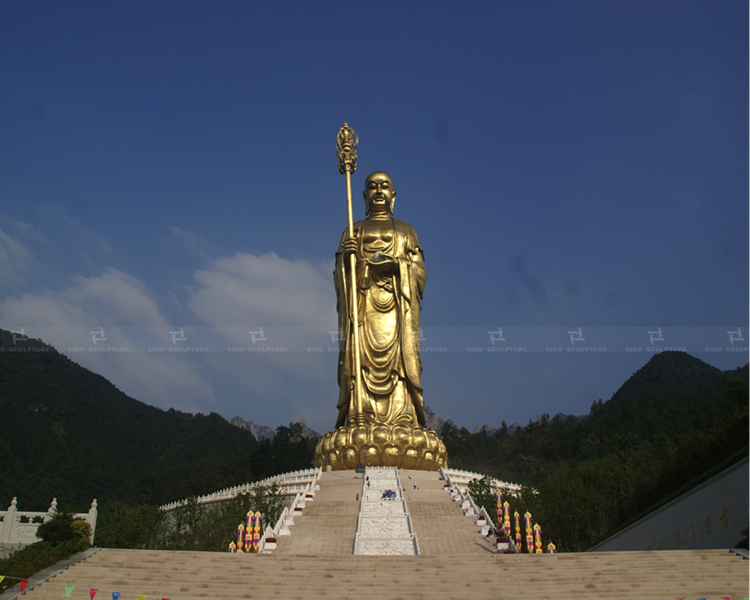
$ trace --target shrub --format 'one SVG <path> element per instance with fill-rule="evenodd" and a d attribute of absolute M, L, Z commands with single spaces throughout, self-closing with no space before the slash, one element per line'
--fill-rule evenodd
<path fill-rule="evenodd" d="M 38 538 L 46 542 L 50 542 L 54 545 L 76 538 L 76 534 L 73 527 L 74 520 L 72 514 L 64 512 L 57 513 L 48 521 L 39 526 L 36 534 Z"/>
<path fill-rule="evenodd" d="M 96 534 L 96 546 L 107 548 L 130 548 L 143 549 L 156 547 L 156 541 L 164 528 L 163 524 L 165 515 L 157 506 L 143 504 L 135 506 L 116 501 L 104 501 L 100 506 Z"/>
<path fill-rule="evenodd" d="M 89 523 L 81 519 L 74 519 L 71 526 L 74 537 L 74 539 L 77 539 L 86 544 L 86 547 L 91 544 L 92 538 L 92 528 Z"/>
<path fill-rule="evenodd" d="M 16 584 L 18 578 L 28 578 L 36 573 L 49 567 L 85 549 L 89 546 L 88 540 L 85 541 L 79 538 L 74 538 L 55 544 L 49 541 L 41 541 L 26 547 L 6 559 L 0 561 L 0 572 L 7 577 L 0 584 L 0 592 Z"/>

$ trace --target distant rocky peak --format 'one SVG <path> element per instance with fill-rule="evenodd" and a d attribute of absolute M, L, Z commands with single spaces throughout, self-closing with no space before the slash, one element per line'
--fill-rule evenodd
<path fill-rule="evenodd" d="M 230 420 L 230 423 L 238 427 L 249 430 L 257 440 L 272 440 L 276 432 L 268 426 L 255 424 L 252 420 L 246 421 L 242 416 L 236 416 Z"/>
<path fill-rule="evenodd" d="M 473 431 L 473 434 L 485 433 L 486 435 L 491 436 L 495 434 L 498 430 L 490 427 L 490 426 L 486 424 L 481 426 L 476 426 Z"/>
<path fill-rule="evenodd" d="M 425 404 L 423 406 L 425 417 L 426 427 L 434 431 L 438 434 L 440 434 L 444 426 L 448 421 L 440 417 Z"/>
<path fill-rule="evenodd" d="M 230 423 L 238 427 L 249 430 L 257 440 L 272 440 L 275 435 L 275 430 L 268 426 L 255 424 L 252 420 L 246 421 L 242 416 L 236 416 L 230 420 Z M 304 418 L 300 418 L 299 422 L 302 427 L 303 436 L 306 438 L 319 437 L 320 434 L 308 427 L 305 423 Z"/>
<path fill-rule="evenodd" d="M 300 418 L 299 423 L 302 425 L 303 435 L 305 438 L 320 437 L 321 434 L 313 430 L 306 425 L 304 418 Z"/>

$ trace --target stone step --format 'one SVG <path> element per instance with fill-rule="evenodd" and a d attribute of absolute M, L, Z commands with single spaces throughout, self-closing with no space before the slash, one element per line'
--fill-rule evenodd
<path fill-rule="evenodd" d="M 475 523 L 474 517 L 465 516 L 458 504 L 453 502 L 449 492 L 443 488 L 445 481 L 441 480 L 438 473 L 425 471 L 403 470 L 400 475 L 413 526 L 419 542 L 420 555 L 448 555 L 456 553 L 456 548 L 460 547 L 462 551 L 471 555 L 478 555 L 493 551 L 491 541 L 481 538 L 478 534 L 479 528 Z"/>
<path fill-rule="evenodd" d="M 509 590 L 498 586 L 494 589 L 484 590 L 475 588 L 427 590 L 423 588 L 416 592 L 394 591 L 392 596 L 388 596 L 386 592 L 375 589 L 370 593 L 357 589 L 339 591 L 335 594 L 300 591 L 291 594 L 284 590 L 275 589 L 275 591 L 247 589 L 239 595 L 226 595 L 222 592 L 216 595 L 212 594 L 195 595 L 182 593 L 164 595 L 163 591 L 121 590 L 122 598 L 133 598 L 138 594 L 142 594 L 149 598 L 165 598 L 172 597 L 181 600 L 204 600 L 208 597 L 229 600 L 267 600 L 271 598 L 277 598 L 306 600 L 310 598 L 336 598 L 336 600 L 382 600 L 389 598 L 432 600 L 465 600 L 469 598 L 480 600 L 518 600 L 520 593 L 538 600 L 598 600 L 602 598 L 613 600 L 662 600 L 676 598 L 706 598 L 713 600 L 728 596 L 726 592 L 705 593 L 663 592 L 656 592 L 627 589 L 591 590 L 576 589 L 570 590 L 555 590 L 546 592 L 524 589 Z M 50 594 L 34 595 L 34 600 L 60 600 L 64 596 L 60 590 Z M 88 589 L 82 592 L 76 589 L 68 600 L 89 599 Z M 102 590 L 101 594 L 105 597 L 110 594 L 110 590 Z"/>
<path fill-rule="evenodd" d="M 251 568 L 284 569 L 317 564 L 321 557 L 313 555 L 232 555 L 221 553 L 158 552 L 128 551 L 132 554 L 128 557 L 117 556 L 100 563 L 95 556 L 76 567 L 79 572 L 137 572 L 143 574 L 167 570 L 171 573 L 190 572 L 197 566 L 209 568 L 215 565 L 229 571 Z M 465 568 L 478 565 L 483 567 L 510 566 L 515 569 L 536 571 L 541 568 L 548 570 L 559 568 L 564 570 L 584 566 L 588 568 L 626 570 L 637 564 L 643 564 L 643 553 L 608 553 L 539 555 L 500 555 L 486 553 L 480 557 L 471 555 L 443 555 L 420 561 L 421 565 L 451 565 L 457 568 Z M 683 551 L 655 552 L 648 554 L 650 566 L 669 565 L 686 569 L 709 566 L 716 568 L 727 565 L 726 556 L 728 551 Z M 400 568 L 403 564 L 399 559 L 389 561 L 385 558 L 374 559 L 364 556 L 352 558 L 358 569 L 379 568 L 385 563 L 391 568 Z M 331 561 L 330 570 L 346 571 L 349 567 L 336 568 L 336 561 Z M 107 549 L 107 553 L 117 551 Z"/>
<path fill-rule="evenodd" d="M 362 492 L 363 477 L 351 471 L 324 472 L 318 480 L 320 488 L 316 493 L 313 502 L 307 502 L 302 515 L 295 515 L 295 524 L 290 527 L 291 535 L 277 537 L 277 548 L 272 551 L 274 555 L 301 553 L 316 555 L 344 556 L 352 554 L 353 550 L 359 504 L 358 499 Z"/>
<path fill-rule="evenodd" d="M 205 587 L 150 585 L 137 584 L 113 586 L 97 583 L 96 587 L 106 596 L 112 591 L 120 591 L 125 597 L 143 594 L 149 597 L 178 598 L 185 600 L 189 597 L 235 598 L 258 597 L 342 598 L 350 595 L 359 599 L 399 597 L 403 598 L 434 597 L 501 597 L 499 590 L 513 590 L 503 597 L 517 598 L 527 594 L 534 598 L 603 598 L 624 597 L 641 599 L 648 596 L 661 598 L 722 596 L 741 597 L 743 587 L 729 580 L 708 580 L 704 578 L 657 585 L 647 581 L 640 584 L 629 584 L 625 582 L 589 582 L 585 580 L 568 583 L 551 581 L 546 585 L 520 580 L 507 580 L 501 577 L 476 581 L 436 580 L 429 584 L 408 585 L 402 582 L 390 586 L 377 582 L 333 582 L 326 586 L 309 585 L 305 584 L 293 585 L 284 580 L 264 584 L 248 581 L 245 585 L 234 587 L 218 584 L 209 584 Z M 56 588 L 38 593 L 35 588 L 29 595 L 33 598 L 45 597 L 62 598 L 63 584 Z M 87 592 L 91 584 L 83 580 L 76 588 Z"/>
<path fill-rule="evenodd" d="M 584 580 L 611 581 L 619 584 L 626 580 L 633 570 L 624 570 L 589 573 L 562 571 L 554 571 L 533 574 L 527 573 L 509 573 L 488 569 L 471 572 L 441 569 L 430 574 L 429 578 L 434 581 L 443 582 L 451 581 L 458 574 L 463 582 L 483 582 L 500 577 L 505 581 L 520 583 L 524 582 L 536 584 L 541 587 L 549 584 L 560 585 L 568 584 L 575 585 Z M 186 586 L 199 587 L 206 585 L 221 584 L 229 588 L 237 586 L 242 587 L 244 581 L 253 581 L 256 574 L 249 572 L 232 576 L 216 577 L 167 577 L 166 573 L 161 576 L 147 578 L 134 576 L 122 579 L 78 573 L 70 577 L 59 577 L 53 581 L 68 582 L 72 579 L 79 581 L 94 581 L 101 585 L 116 587 L 120 585 L 131 585 L 134 580 L 144 584 L 155 583 L 162 587 Z M 330 580 L 345 581 L 351 574 L 331 572 L 326 572 L 318 576 L 308 572 L 302 575 L 286 572 L 265 573 L 256 581 L 275 585 L 275 577 L 282 577 L 289 586 L 313 587 L 319 585 L 330 588 Z M 701 581 L 705 579 L 704 574 L 699 572 L 680 569 L 667 574 L 663 573 L 659 574 L 659 581 L 650 583 L 660 588 L 667 581 L 671 588 L 675 582 Z M 356 573 L 356 582 L 379 581 L 383 576 L 383 569 Z M 410 580 L 415 572 L 404 570 L 396 572 L 388 570 L 388 578 Z M 718 581 L 723 581 L 737 574 L 736 569 L 718 573 L 714 572 L 710 575 Z M 655 571 L 646 572 L 646 577 L 654 576 Z M 427 585 L 421 581 L 416 580 L 414 585 Z M 639 575 L 639 580 L 643 579 L 644 575 Z M 416 572 L 427 573 L 425 570 Z"/>

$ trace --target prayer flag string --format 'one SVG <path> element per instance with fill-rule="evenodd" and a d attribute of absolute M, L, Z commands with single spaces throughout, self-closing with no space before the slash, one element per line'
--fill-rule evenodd
<path fill-rule="evenodd" d="M 20 588 L 23 593 L 30 580 L 26 578 L 21 578 L 13 576 L 0 575 L 0 582 L 6 579 L 12 579 L 20 581 Z M 74 585 L 64 585 L 64 599 L 66 600 L 70 597 L 76 586 Z M 89 588 L 90 599 L 93 600 L 99 591 L 99 588 Z M 112 591 L 112 600 L 119 600 L 122 592 Z M 137 600 L 147 600 L 147 595 L 136 595 Z M 170 600 L 167 598 L 161 598 L 161 600 Z M 37 582 L 42 584 L 42 581 Z"/>

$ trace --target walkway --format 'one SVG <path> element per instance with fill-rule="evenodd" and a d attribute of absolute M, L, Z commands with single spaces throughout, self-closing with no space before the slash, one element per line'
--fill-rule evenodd
<path fill-rule="evenodd" d="M 277 548 L 273 551 L 273 555 L 302 554 L 339 556 L 352 556 L 359 506 L 358 497 L 362 490 L 363 476 L 355 475 L 354 471 L 323 472 L 318 481 L 320 488 L 315 494 L 313 501 L 307 501 L 302 515 L 294 515 L 294 525 L 290 526 L 291 536 L 277 537 Z"/>

